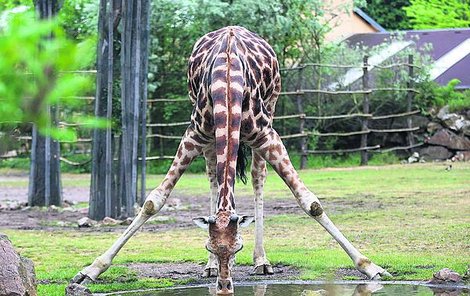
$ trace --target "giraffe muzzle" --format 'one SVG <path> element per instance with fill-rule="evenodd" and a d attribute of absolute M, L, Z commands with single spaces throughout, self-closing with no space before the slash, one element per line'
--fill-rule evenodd
<path fill-rule="evenodd" d="M 227 278 L 229 279 L 218 279 L 217 282 L 217 294 L 220 295 L 230 295 L 234 293 L 233 286 L 233 282 L 231 278 Z"/>

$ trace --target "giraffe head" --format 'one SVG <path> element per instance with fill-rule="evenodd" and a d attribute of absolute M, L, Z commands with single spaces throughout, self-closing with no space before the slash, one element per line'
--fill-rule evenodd
<path fill-rule="evenodd" d="M 218 265 L 217 290 L 217 294 L 229 294 L 233 293 L 233 284 L 231 274 L 231 272 L 235 258 L 235 254 L 243 248 L 243 241 L 238 231 L 239 227 L 246 227 L 254 220 L 254 216 L 239 216 L 233 211 L 223 210 L 219 210 L 216 215 L 205 217 L 200 217 L 193 219 L 196 225 L 205 229 L 209 229 L 209 237 L 206 243 L 206 249 L 217 257 Z"/>

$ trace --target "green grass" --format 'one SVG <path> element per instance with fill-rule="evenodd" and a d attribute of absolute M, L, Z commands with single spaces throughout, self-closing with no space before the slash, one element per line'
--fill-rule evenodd
<path fill-rule="evenodd" d="M 301 176 L 308 187 L 319 196 L 324 203 L 326 212 L 355 246 L 376 263 L 387 268 L 397 280 L 427 280 L 439 269 L 448 267 L 462 274 L 467 270 L 470 256 L 470 164 L 455 163 L 451 172 L 445 171 L 445 164 L 398 165 L 377 167 L 312 170 L 302 171 Z M 38 278 L 43 282 L 39 286 L 39 295 L 63 295 L 63 290 L 68 280 L 112 244 L 119 234 L 115 233 L 83 233 L 79 231 L 28 231 L 3 229 L 20 252 L 34 261 Z M 331 279 L 338 268 L 353 268 L 353 264 L 335 241 L 313 220 L 304 215 L 283 214 L 266 217 L 266 251 L 271 262 L 293 265 L 302 270 L 301 279 Z M 205 262 L 207 254 L 203 246 L 207 235 L 203 230 L 192 228 L 170 230 L 157 233 L 140 232 L 127 244 L 114 261 L 115 265 L 102 275 L 101 282 L 89 286 L 95 292 L 100 292 L 148 287 L 162 287 L 180 284 L 168 279 L 140 279 L 123 264 L 131 262 Z M 208 193 L 208 183 L 203 175 L 188 174 L 183 176 L 175 191 L 175 195 L 204 194 Z M 271 170 L 266 186 L 266 199 L 289 198 L 290 194 L 280 179 Z M 243 230 L 245 247 L 237 256 L 237 264 L 251 264 L 253 245 L 253 227 Z M 70 175 L 74 180 L 71 184 L 87 184 L 88 176 Z M 162 175 L 149 176 L 148 185 L 151 189 L 162 179 Z M 250 194 L 250 186 L 238 183 L 237 194 Z M 67 184 L 72 180 L 63 179 Z M 13 186 L 23 186 L 16 182 Z"/>

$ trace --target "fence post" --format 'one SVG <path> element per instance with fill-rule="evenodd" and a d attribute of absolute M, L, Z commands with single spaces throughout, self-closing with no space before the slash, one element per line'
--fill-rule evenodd
<path fill-rule="evenodd" d="M 112 119 L 112 110 L 113 88 L 114 75 L 113 71 L 114 63 L 114 36 L 113 32 L 114 22 L 114 6 L 113 0 L 108 2 L 107 22 L 108 20 L 108 43 L 107 70 L 107 87 L 106 110 L 106 118 L 110 123 Z M 105 209 L 105 216 L 110 217 L 116 217 L 116 213 L 115 208 L 113 211 L 113 205 L 115 205 L 113 198 L 112 185 L 112 164 L 113 160 L 111 140 L 112 142 L 112 133 L 111 126 L 109 123 L 106 129 L 105 140 L 105 186 L 106 188 L 104 193 Z"/>
<path fill-rule="evenodd" d="M 363 61 L 363 75 L 362 79 L 364 95 L 363 102 L 363 114 L 369 114 L 369 93 L 366 92 L 369 90 L 369 83 L 368 60 L 368 56 L 364 56 Z M 360 165 L 368 165 L 368 150 L 361 150 L 361 160 Z M 364 149 L 367 145 L 368 133 L 361 134 L 361 148 Z M 362 131 L 368 131 L 368 117 L 362 117 Z"/>
<path fill-rule="evenodd" d="M 414 95 L 414 91 L 413 93 L 412 89 L 414 85 L 413 79 L 414 73 L 413 62 L 414 64 L 414 59 L 412 54 L 411 53 L 408 57 L 408 76 L 407 89 L 408 87 L 407 96 L 407 107 L 406 112 L 411 112 L 412 106 L 412 102 Z M 412 131 L 407 132 L 407 143 L 409 147 L 413 146 L 414 142 L 414 136 Z M 407 118 L 407 128 L 410 129 L 412 128 L 412 118 L 410 114 Z"/>
<path fill-rule="evenodd" d="M 305 125 L 305 116 L 302 116 L 303 113 L 304 115 L 302 96 L 301 94 L 297 94 L 296 98 L 298 113 L 300 114 L 299 123 L 299 133 L 303 134 L 304 133 Z M 305 137 L 300 137 L 299 143 L 300 145 L 300 150 L 301 154 L 300 159 L 300 169 L 305 169 L 307 166 L 307 152 L 306 154 L 307 146 L 307 138 Z M 302 90 L 303 80 L 303 71 L 304 67 L 300 66 L 302 67 L 299 67 L 297 90 L 298 91 Z"/>

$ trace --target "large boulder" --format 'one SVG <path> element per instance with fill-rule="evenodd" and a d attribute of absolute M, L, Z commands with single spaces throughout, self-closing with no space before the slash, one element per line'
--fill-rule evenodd
<path fill-rule="evenodd" d="M 451 153 L 447 148 L 440 146 L 427 146 L 429 147 L 422 148 L 419 153 L 420 157 L 426 161 L 439 160 L 445 160 L 449 159 L 452 155 L 452 151 Z"/>
<path fill-rule="evenodd" d="M 444 146 L 450 149 L 457 150 L 470 150 L 470 141 L 468 138 L 456 135 L 456 134 L 446 129 L 441 129 L 432 136 L 427 142 L 430 144 L 435 145 Z"/>
<path fill-rule="evenodd" d="M 6 235 L 0 234 L 0 296 L 36 296 L 37 294 L 36 280 L 33 262 L 29 259 L 20 256 L 14 249 L 10 241 Z"/>

